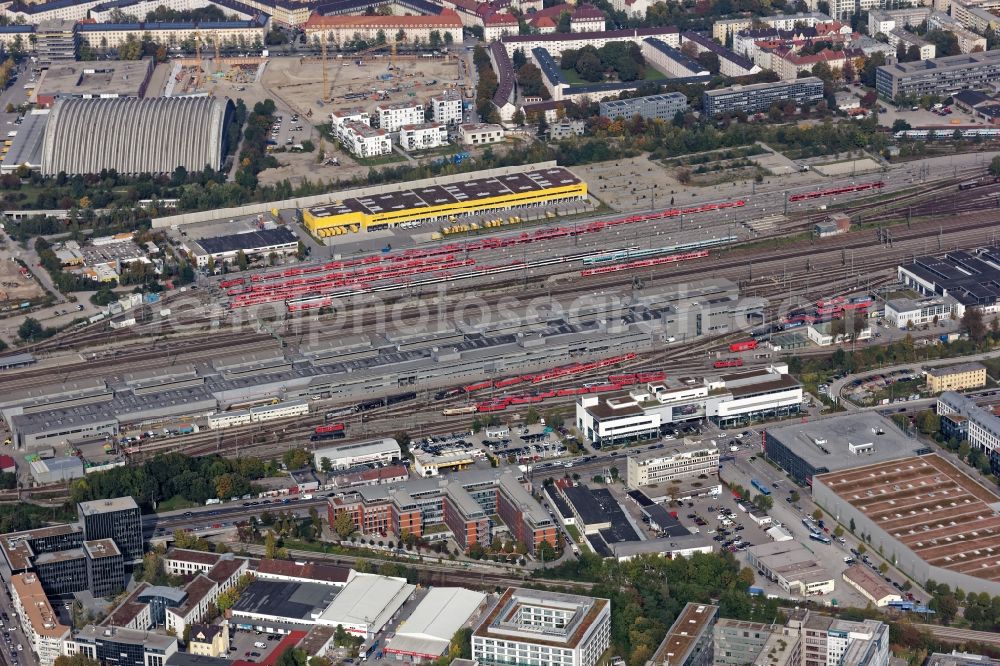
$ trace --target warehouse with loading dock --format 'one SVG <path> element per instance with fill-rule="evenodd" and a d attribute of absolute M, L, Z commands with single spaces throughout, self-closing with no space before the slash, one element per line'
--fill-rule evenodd
<path fill-rule="evenodd" d="M 346 198 L 329 204 L 305 209 L 302 213 L 304 226 L 318 239 L 351 232 L 380 230 L 410 223 L 434 223 L 490 211 L 503 211 L 587 198 L 587 185 L 565 168 L 553 167 L 538 170 L 472 179 L 468 181 L 375 193 L 367 196 Z"/>

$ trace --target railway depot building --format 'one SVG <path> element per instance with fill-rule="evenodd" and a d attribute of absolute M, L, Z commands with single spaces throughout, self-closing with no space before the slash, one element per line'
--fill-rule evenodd
<path fill-rule="evenodd" d="M 472 658 L 484 666 L 504 666 L 511 664 L 549 663 L 564 666 L 594 666 L 610 645 L 611 603 L 608 599 L 595 598 L 552 592 L 541 592 L 520 588 L 508 588 L 501 596 L 498 602 L 474 630 L 472 636 Z"/>
<path fill-rule="evenodd" d="M 956 302 L 950 313 L 959 319 L 964 315 L 965 309 L 971 307 L 979 309 L 986 315 L 1000 313 L 1000 247 L 986 247 L 972 252 L 957 250 L 939 257 L 931 256 L 918 257 L 911 263 L 897 266 L 897 278 L 900 283 L 928 297 L 953 298 Z M 1000 57 L 1000 51 L 990 52 Z"/>
<path fill-rule="evenodd" d="M 928 448 L 900 432 L 898 428 L 884 417 L 874 412 L 862 412 L 845 416 L 834 416 L 810 421 L 767 428 L 764 433 L 764 455 L 784 470 L 799 483 L 810 484 L 816 475 L 849 469 L 878 462 L 895 460 L 928 452 Z"/>
<path fill-rule="evenodd" d="M 1000 594 L 1000 568 L 996 565 L 1000 544 L 1000 515 L 996 510 L 1000 498 L 940 456 L 931 454 L 887 461 L 817 476 L 813 481 L 813 500 L 843 524 L 854 522 L 857 532 L 870 537 L 871 547 L 893 562 L 906 575 L 921 583 L 932 580 L 957 588 L 980 591 L 992 595 Z"/>
<path fill-rule="evenodd" d="M 497 515 L 515 539 L 525 544 L 533 552 L 544 540 L 554 546 L 558 537 L 557 524 L 510 470 L 491 469 L 480 471 L 469 471 L 453 475 L 446 479 L 415 479 L 392 486 L 382 485 L 366 486 L 329 499 L 328 518 L 332 526 L 341 513 L 348 513 L 361 533 L 374 535 L 401 534 L 405 531 L 419 537 L 429 533 L 431 526 L 444 525 L 449 530 L 432 532 L 438 538 L 447 536 L 449 531 L 463 549 L 477 543 L 487 546 L 491 543 L 494 524 L 491 516 Z"/>
<path fill-rule="evenodd" d="M 565 168 L 552 167 L 538 170 L 472 179 L 467 181 L 402 190 L 386 188 L 382 191 L 359 197 L 351 197 L 326 205 L 305 209 L 302 214 L 305 227 L 319 239 L 348 232 L 374 231 L 397 226 L 404 223 L 435 223 L 457 219 L 467 215 L 492 211 L 502 211 L 567 201 L 587 199 L 587 185 Z"/>

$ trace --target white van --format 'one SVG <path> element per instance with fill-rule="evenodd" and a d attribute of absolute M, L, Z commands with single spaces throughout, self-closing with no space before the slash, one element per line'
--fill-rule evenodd
<path fill-rule="evenodd" d="M 254 647 L 259 649 L 267 647 L 266 643 L 259 641 L 258 641 L 253 644 Z"/>

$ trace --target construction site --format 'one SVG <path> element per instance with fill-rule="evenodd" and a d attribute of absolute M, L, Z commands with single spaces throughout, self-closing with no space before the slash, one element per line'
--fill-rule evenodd
<path fill-rule="evenodd" d="M 460 71 L 459 59 L 453 56 L 393 54 L 390 44 L 357 53 L 274 59 L 270 60 L 261 79 L 262 86 L 269 96 L 315 123 L 326 122 L 331 112 L 349 107 L 364 106 L 386 101 L 402 101 L 413 98 L 423 101 L 449 87 L 462 87 L 464 71 Z"/>

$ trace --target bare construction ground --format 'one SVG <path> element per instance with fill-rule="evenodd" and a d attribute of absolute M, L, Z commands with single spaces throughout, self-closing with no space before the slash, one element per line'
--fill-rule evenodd
<path fill-rule="evenodd" d="M 379 102 L 397 102 L 415 99 L 424 102 L 431 96 L 449 87 L 461 84 L 457 58 L 396 57 L 396 69 L 389 70 L 391 63 L 389 56 L 370 57 L 366 55 L 358 66 L 358 58 L 341 57 L 329 57 L 327 61 L 327 78 L 333 101 L 324 99 L 322 60 L 318 57 L 282 58 L 271 59 L 260 82 L 273 98 L 282 100 L 285 105 L 316 123 L 326 122 L 331 111 L 358 106 L 370 108 Z"/>
<path fill-rule="evenodd" d="M 44 297 L 45 293 L 36 280 L 31 277 L 23 277 L 19 271 L 20 266 L 4 251 L 0 256 L 0 308 L 7 308 L 16 303 Z"/>

